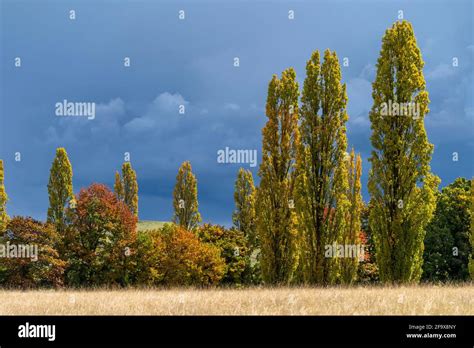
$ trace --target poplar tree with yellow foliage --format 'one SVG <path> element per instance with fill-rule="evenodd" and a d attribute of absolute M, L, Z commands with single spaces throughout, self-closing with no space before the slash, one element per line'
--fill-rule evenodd
<path fill-rule="evenodd" d="M 67 216 L 66 215 L 66 207 L 70 205 L 74 199 L 72 179 L 73 174 L 72 167 L 65 149 L 63 148 L 57 148 L 55 157 L 50 170 L 50 174 L 48 186 L 49 202 L 49 206 L 47 214 L 47 221 L 55 225 L 58 232 L 64 232 L 66 225 Z"/>
<path fill-rule="evenodd" d="M 345 84 L 342 84 L 340 66 L 336 53 L 326 49 L 321 65 L 319 51 L 314 51 L 306 66 L 306 75 L 302 94 L 301 121 L 300 125 L 301 143 L 299 147 L 297 162 L 298 175 L 296 192 L 299 227 L 302 235 L 301 261 L 303 263 L 304 280 L 309 283 L 327 284 L 336 282 L 340 277 L 340 269 L 339 260 L 333 256 L 326 255 L 326 248 L 331 245 L 341 243 L 345 234 L 347 216 L 350 206 L 348 195 L 349 188 L 346 155 L 347 144 L 345 123 L 348 119 L 346 108 L 347 100 Z"/>
<path fill-rule="evenodd" d="M 5 190 L 4 181 L 4 169 L 3 160 L 0 160 L 0 233 L 4 231 L 5 231 L 7 225 L 9 220 L 9 216 L 7 214 L 6 208 L 6 204 L 8 200 L 8 197 Z"/>
<path fill-rule="evenodd" d="M 440 179 L 431 173 L 430 163 L 434 147 L 428 140 L 423 120 L 428 112 L 429 99 L 423 74 L 424 63 L 411 24 L 406 21 L 398 21 L 390 28 L 386 30 L 377 64 L 377 72 L 373 87 L 373 105 L 369 115 L 372 129 L 371 141 L 373 148 L 370 159 L 371 165 L 368 187 L 371 196 L 370 227 L 373 234 L 376 248 L 376 258 L 382 282 L 418 282 L 422 273 L 423 247 L 426 226 L 432 218 L 436 203 L 435 195 Z"/>
<path fill-rule="evenodd" d="M 189 161 L 185 161 L 180 167 L 176 178 L 176 182 L 173 194 L 173 203 L 174 211 L 173 222 L 189 231 L 194 230 L 202 220 L 198 208 L 198 200 L 197 181 L 195 175 L 193 174 L 191 165 Z"/>
<path fill-rule="evenodd" d="M 232 216 L 234 226 L 244 234 L 248 241 L 252 251 L 258 247 L 258 239 L 256 233 L 256 223 L 255 202 L 256 190 L 254 184 L 252 173 L 251 171 L 240 168 L 236 179 L 234 195 L 235 209 Z"/>
<path fill-rule="evenodd" d="M 135 170 L 132 167 L 130 162 L 125 162 L 122 166 L 122 186 L 115 187 L 117 196 L 120 197 L 119 194 L 123 194 L 123 199 L 125 203 L 133 214 L 138 217 L 138 186 L 136 174 Z"/>
<path fill-rule="evenodd" d="M 262 161 L 259 169 L 260 185 L 257 191 L 256 209 L 257 215 L 257 229 L 261 247 L 261 268 L 263 281 L 268 284 L 286 284 L 292 281 L 298 263 L 296 218 L 294 197 L 295 175 L 295 161 L 297 149 L 299 145 L 298 118 L 298 100 L 299 92 L 294 69 L 290 68 L 282 72 L 281 79 L 274 75 L 269 84 L 266 106 L 266 114 L 268 120 L 262 131 Z"/>
<path fill-rule="evenodd" d="M 114 191 L 118 199 L 123 201 L 124 199 L 125 194 L 124 191 L 124 187 L 122 179 L 119 172 L 117 170 L 115 174 Z"/>
<path fill-rule="evenodd" d="M 364 206 L 361 193 L 361 184 L 360 180 L 362 172 L 362 161 L 360 155 L 356 156 L 353 148 L 351 152 L 346 160 L 349 184 L 349 190 L 347 196 L 350 204 L 346 218 L 346 223 L 344 232 L 342 236 L 342 245 L 350 246 L 352 254 L 341 259 L 341 269 L 340 280 L 342 283 L 349 284 L 353 283 L 356 279 L 359 263 L 365 256 L 365 245 L 363 250 L 361 246 L 360 234 L 361 230 L 361 215 Z"/>

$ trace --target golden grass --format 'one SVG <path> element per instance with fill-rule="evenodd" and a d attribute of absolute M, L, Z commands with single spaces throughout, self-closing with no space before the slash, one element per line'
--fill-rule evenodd
<path fill-rule="evenodd" d="M 438 286 L 429 285 L 390 287 L 314 288 L 307 287 L 299 288 L 258 288 L 236 289 L 139 289 L 117 290 L 40 290 L 34 291 L 0 290 L 0 315 L 474 315 L 474 284 Z"/>

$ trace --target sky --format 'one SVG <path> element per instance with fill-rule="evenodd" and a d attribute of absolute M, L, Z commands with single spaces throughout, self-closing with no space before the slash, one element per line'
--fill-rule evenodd
<path fill-rule="evenodd" d="M 371 146 L 368 113 L 372 105 L 372 86 L 383 33 L 403 14 L 403 18 L 411 22 L 425 63 L 424 74 L 431 103 L 425 122 L 429 141 L 435 145 L 431 170 L 441 178 L 441 186 L 446 186 L 458 177 L 472 177 L 474 172 L 473 43 L 473 4 L 471 0 L 431 1 L 408 0 L 404 1 L 198 1 L 44 1 L 0 0 L 0 159 L 4 159 L 6 191 L 9 197 L 7 209 L 10 216 L 27 215 L 44 221 L 48 205 L 47 186 L 50 168 L 57 147 L 65 147 L 73 167 L 73 183 L 75 192 L 97 181 L 113 187 L 115 170 L 120 170 L 126 152 L 130 153 L 131 163 L 137 173 L 139 188 L 139 216 L 141 220 L 169 221 L 172 216 L 172 194 L 178 168 L 183 161 L 190 161 L 198 182 L 199 209 L 204 222 L 231 225 L 234 183 L 239 166 L 250 169 L 258 183 L 258 166 L 217 162 L 217 151 L 225 149 L 257 150 L 259 161 L 261 156 L 261 130 L 266 121 L 265 106 L 268 83 L 273 74 L 279 74 L 288 67 L 294 67 L 301 89 L 305 75 L 305 65 L 314 50 L 335 49 L 340 60 L 347 58 L 348 66 L 341 67 L 343 82 L 347 84 L 349 120 L 347 124 L 349 148 L 353 147 L 363 158 L 363 199 L 368 202 L 367 183 Z M 56 116 L 56 104 L 63 101 L 96 103 L 95 118 Z M 130 67 L 124 66 L 124 57 L 130 57 Z M 458 161 L 453 161 L 453 152 L 458 152 Z M 289 10 L 294 12 L 294 19 L 289 19 Z M 75 11 L 75 19 L 70 18 L 71 10 Z M 184 19 L 178 18 L 183 9 Z"/>

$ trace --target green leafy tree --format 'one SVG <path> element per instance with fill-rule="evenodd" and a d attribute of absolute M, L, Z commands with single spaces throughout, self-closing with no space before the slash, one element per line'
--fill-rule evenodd
<path fill-rule="evenodd" d="M 228 229 L 218 225 L 205 224 L 199 227 L 198 232 L 198 236 L 200 240 L 206 243 L 209 243 L 219 248 L 221 257 L 225 260 L 226 268 L 221 282 L 224 283 L 239 285 L 244 283 L 245 272 L 248 268 L 250 263 L 250 255 L 247 241 L 242 231 L 238 230 L 234 228 Z"/>
<path fill-rule="evenodd" d="M 471 251 L 470 238 L 471 231 L 470 226 L 472 215 L 471 181 L 464 178 L 457 178 L 453 183 L 443 188 L 441 193 L 438 194 L 436 209 L 433 218 L 427 227 L 426 231 L 424 255 L 423 274 L 422 278 L 425 280 L 444 281 L 463 281 L 469 279 L 469 272 L 468 268 Z"/>
<path fill-rule="evenodd" d="M 372 205 L 369 222 L 373 233 L 377 252 L 376 257 L 382 282 L 410 282 L 419 280 L 422 272 L 423 252 L 423 243 L 426 226 L 431 219 L 435 206 L 435 194 L 440 180 L 431 173 L 430 163 L 434 145 L 429 143 L 424 125 L 424 118 L 428 111 L 429 100 L 422 69 L 424 64 L 411 24 L 406 21 L 396 23 L 387 30 L 382 40 L 382 48 L 378 59 L 376 79 L 373 85 L 373 104 L 370 115 L 372 133 L 371 140 L 373 148 L 370 159 L 372 168 L 369 174 L 368 188 L 371 195 Z"/>
<path fill-rule="evenodd" d="M 133 169 L 130 162 L 125 162 L 122 166 L 123 185 L 122 189 L 116 188 L 122 191 L 115 191 L 120 199 L 119 193 L 123 193 L 123 198 L 125 203 L 133 214 L 138 217 L 138 185 L 137 180 L 136 173 Z"/>
<path fill-rule="evenodd" d="M 162 236 L 161 230 L 137 231 L 136 251 L 132 256 L 133 271 L 132 278 L 133 284 L 137 285 L 152 286 L 164 284 L 165 275 L 164 270 L 161 266 L 163 260 L 166 256 L 165 251 L 165 247 Z"/>
<path fill-rule="evenodd" d="M 49 206 L 47 216 L 47 221 L 54 224 L 59 232 L 62 233 L 66 227 L 67 219 L 65 212 L 66 208 L 74 199 L 72 180 L 73 173 L 71 164 L 66 151 L 63 147 L 56 150 L 56 155 L 51 168 L 48 186 L 49 200 Z"/>
<path fill-rule="evenodd" d="M 295 71 L 290 68 L 282 72 L 281 80 L 275 74 L 269 84 L 266 108 L 266 114 L 268 120 L 262 131 L 262 162 L 259 169 L 260 185 L 257 191 L 256 205 L 257 217 L 257 230 L 261 247 L 261 266 L 263 279 L 267 284 L 292 283 L 298 260 L 297 249 L 297 240 L 296 215 L 294 207 L 295 159 L 299 142 L 298 121 L 298 98 L 299 94 Z"/>
<path fill-rule="evenodd" d="M 197 181 L 195 175 L 193 174 L 191 165 L 189 161 L 185 161 L 180 167 L 176 179 L 176 183 L 173 194 L 173 202 L 174 212 L 173 221 L 177 224 L 188 230 L 192 230 L 196 228 L 201 221 L 201 217 L 198 208 L 198 200 Z"/>
<path fill-rule="evenodd" d="M 234 227 L 243 233 L 247 241 L 250 255 L 250 261 L 244 277 L 247 282 L 258 283 L 261 277 L 260 262 L 260 246 L 258 236 L 256 232 L 256 214 L 255 209 L 256 191 L 251 171 L 240 168 L 238 174 L 235 184 L 234 198 L 235 204 L 235 209 L 232 215 Z"/>
<path fill-rule="evenodd" d="M 315 50 L 306 66 L 306 76 L 303 87 L 300 130 L 301 138 L 297 161 L 298 175 L 296 193 L 300 228 L 303 236 L 303 245 L 301 259 L 304 264 L 302 268 L 307 282 L 314 283 L 334 283 L 339 276 L 338 259 L 325 257 L 325 246 L 340 242 L 344 232 L 350 202 L 347 195 L 349 190 L 347 169 L 345 160 L 347 144 L 345 124 L 348 118 L 346 110 L 347 99 L 345 84 L 341 84 L 341 71 L 336 53 L 326 50 L 324 56 L 324 60 L 321 66 L 319 52 Z"/>
<path fill-rule="evenodd" d="M 114 190 L 115 194 L 116 194 L 118 199 L 123 201 L 125 197 L 124 186 L 124 184 L 119 172 L 117 170 L 115 174 Z"/>
<path fill-rule="evenodd" d="M 0 233 L 2 233 L 5 229 L 9 220 L 9 216 L 7 214 L 6 208 L 6 204 L 8 200 L 8 197 L 5 190 L 4 181 L 4 171 L 3 160 L 0 160 Z"/>

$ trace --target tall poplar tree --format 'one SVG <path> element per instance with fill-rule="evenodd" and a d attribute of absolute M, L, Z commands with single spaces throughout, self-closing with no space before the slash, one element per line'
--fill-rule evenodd
<path fill-rule="evenodd" d="M 191 165 L 189 161 L 185 161 L 180 167 L 176 178 L 176 182 L 173 194 L 173 203 L 174 211 L 173 222 L 183 227 L 188 230 L 194 230 L 202 220 L 198 208 L 198 200 L 197 181 L 195 175 L 193 174 Z"/>
<path fill-rule="evenodd" d="M 126 162 L 122 164 L 123 196 L 124 201 L 129 208 L 132 213 L 136 216 L 138 216 L 138 185 L 137 180 L 136 173 L 133 169 L 130 162 Z"/>
<path fill-rule="evenodd" d="M 0 233 L 4 231 L 5 231 L 7 225 L 9 220 L 9 216 L 7 214 L 6 208 L 6 204 L 8 200 L 8 197 L 5 190 L 4 181 L 4 169 L 3 160 L 0 160 Z"/>
<path fill-rule="evenodd" d="M 235 184 L 234 198 L 235 204 L 235 210 L 232 217 L 233 223 L 236 228 L 244 233 L 252 250 L 258 247 L 258 239 L 256 233 L 256 222 L 255 203 L 256 193 L 252 173 L 251 171 L 240 168 L 238 174 Z"/>
<path fill-rule="evenodd" d="M 72 179 L 73 174 L 72 167 L 65 149 L 59 147 L 56 151 L 56 155 L 51 168 L 48 186 L 49 200 L 49 206 L 47 216 L 47 221 L 54 224 L 59 232 L 63 232 L 66 224 L 66 216 L 65 209 L 68 204 L 74 199 Z"/>
<path fill-rule="evenodd" d="M 385 33 L 378 61 L 376 78 L 373 84 L 373 106 L 369 115 L 372 129 L 371 141 L 373 148 L 370 160 L 372 167 L 369 176 L 368 188 L 371 195 L 372 205 L 369 220 L 376 247 L 376 257 L 382 282 L 407 282 L 418 281 L 421 275 L 423 256 L 423 242 L 425 234 L 425 228 L 432 216 L 435 208 L 435 193 L 440 180 L 431 173 L 430 163 L 434 145 L 429 143 L 424 125 L 424 118 L 428 111 L 429 100 L 422 69 L 424 64 L 411 24 L 407 21 L 395 22 Z"/>
<path fill-rule="evenodd" d="M 242 232 L 244 236 L 249 249 L 249 262 L 243 274 L 244 280 L 249 283 L 260 283 L 261 279 L 260 256 L 260 245 L 258 236 L 256 230 L 256 210 L 255 212 L 256 190 L 254 184 L 252 172 L 240 167 L 235 184 L 234 198 L 235 204 L 235 209 L 232 216 L 233 223 L 236 229 Z"/>
<path fill-rule="evenodd" d="M 342 236 L 342 244 L 351 247 L 352 253 L 351 257 L 344 257 L 341 261 L 341 282 L 348 284 L 355 282 L 359 265 L 359 261 L 365 256 L 365 250 L 360 249 L 361 216 L 363 208 L 363 202 L 361 192 L 361 184 L 360 179 L 362 171 L 362 163 L 360 155 L 356 155 L 353 148 L 347 160 L 349 186 L 349 190 L 347 195 L 349 202 L 349 208 L 347 212 L 345 229 Z"/>
<path fill-rule="evenodd" d="M 124 199 L 125 194 L 124 191 L 124 186 L 122 178 L 120 175 L 120 174 L 117 170 L 115 174 L 114 191 L 118 199 L 123 201 Z"/>
<path fill-rule="evenodd" d="M 297 248 L 296 216 L 294 207 L 295 161 L 296 153 L 299 142 L 298 121 L 298 85 L 293 67 L 282 72 L 281 80 L 275 74 L 269 84 L 266 108 L 266 114 L 268 120 L 262 131 L 262 162 L 259 169 L 260 185 L 257 191 L 256 209 L 257 213 L 257 229 L 261 247 L 261 261 L 262 277 L 265 282 L 271 284 L 292 282 L 298 259 Z"/>
<path fill-rule="evenodd" d="M 306 76 L 303 87 L 300 130 L 301 142 L 298 153 L 297 165 L 298 171 L 297 190 L 297 204 L 300 229 L 303 236 L 304 246 L 301 257 L 305 274 L 304 279 L 310 283 L 334 283 L 339 276 L 337 259 L 325 257 L 325 247 L 340 242 L 344 231 L 349 204 L 347 195 L 348 191 L 348 173 L 345 159 L 347 144 L 345 124 L 348 118 L 346 110 L 347 99 L 345 84 L 341 84 L 341 74 L 339 62 L 336 53 L 326 49 L 324 56 L 324 61 L 320 65 L 320 54 L 316 50 L 312 55 L 306 66 Z"/>

